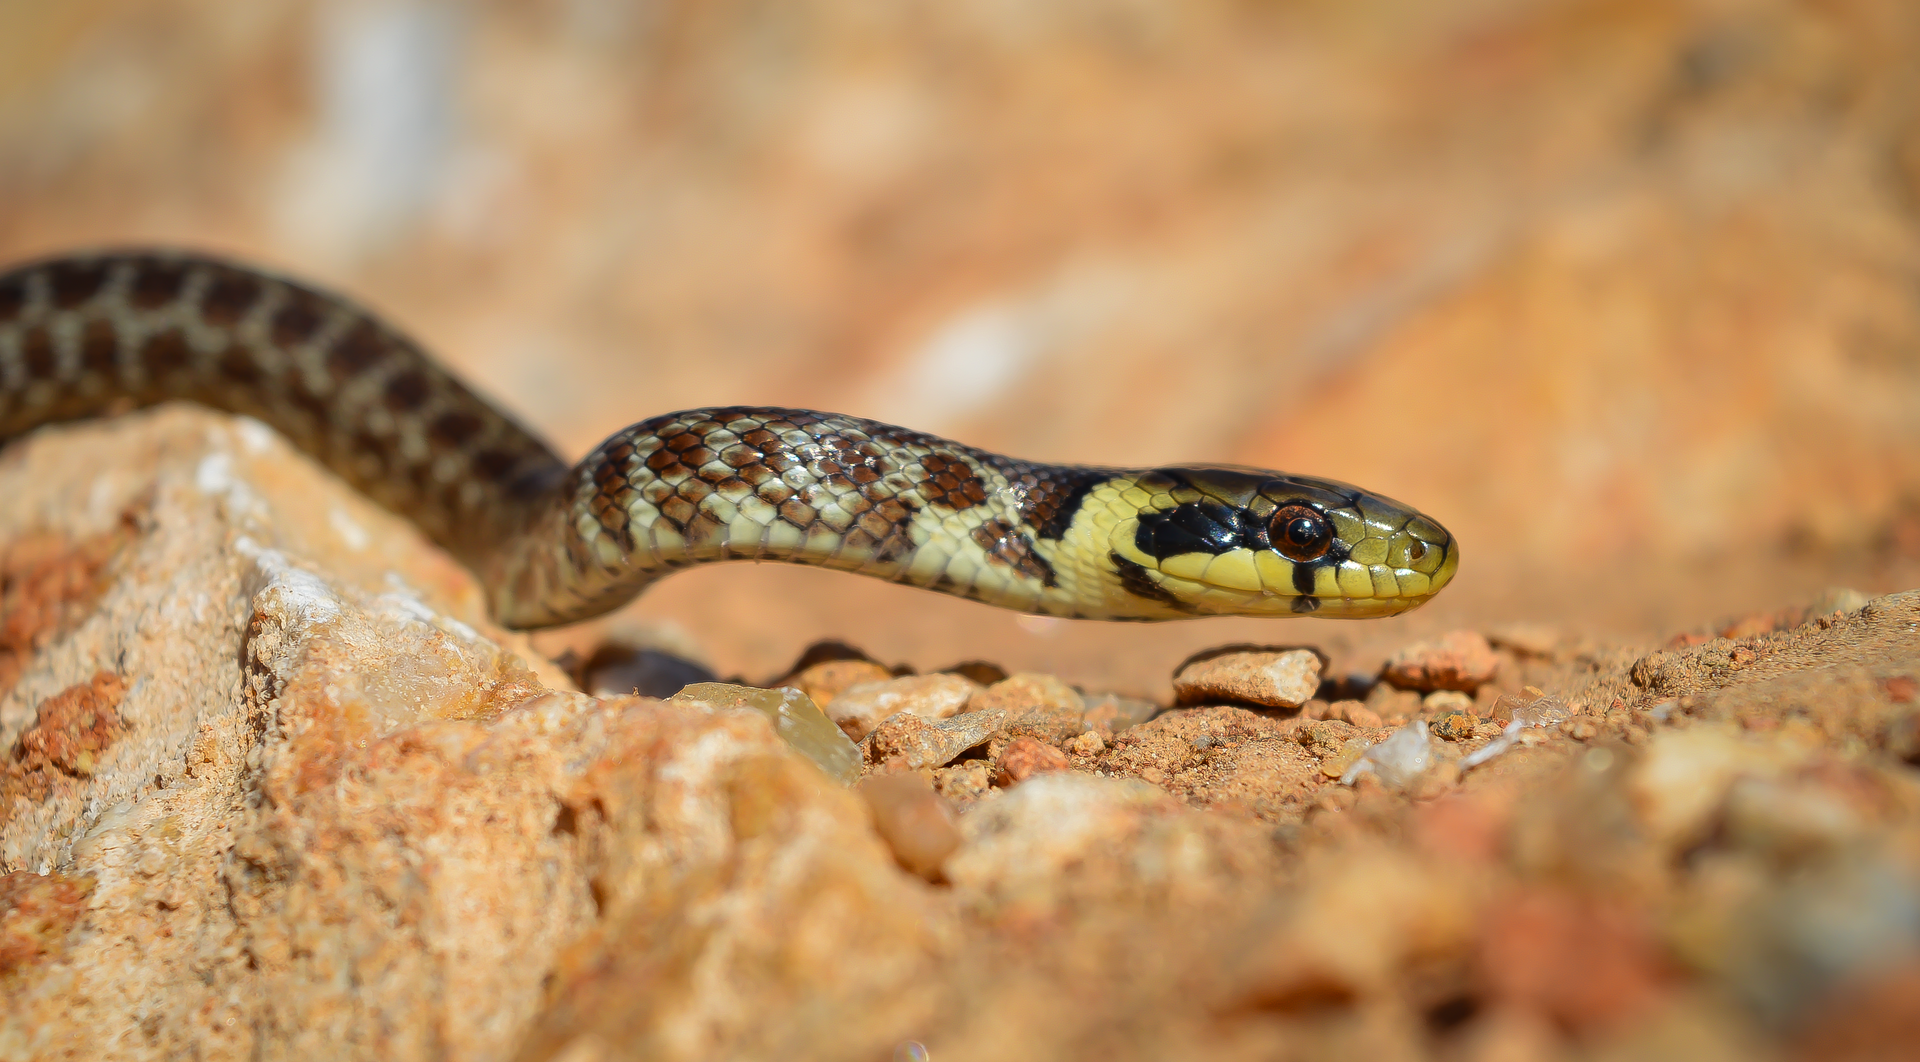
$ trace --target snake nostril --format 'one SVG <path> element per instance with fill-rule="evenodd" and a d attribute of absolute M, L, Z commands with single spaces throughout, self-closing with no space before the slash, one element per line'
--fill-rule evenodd
<path fill-rule="evenodd" d="M 1426 556 L 1428 547 L 1425 542 L 1415 539 L 1410 545 L 1408 551 L 1408 557 L 1411 562 L 1417 562 L 1421 560 Z"/>

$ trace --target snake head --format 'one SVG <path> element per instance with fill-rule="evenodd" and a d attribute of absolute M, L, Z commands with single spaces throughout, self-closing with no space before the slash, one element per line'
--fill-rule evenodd
<path fill-rule="evenodd" d="M 1451 535 L 1436 521 L 1396 501 L 1335 481 L 1232 467 L 1173 467 L 1140 472 L 1116 484 L 1107 504 L 1116 512 L 1108 545 L 1122 595 L 1152 600 L 1161 615 L 1306 615 L 1353 618 L 1394 615 L 1422 605 L 1449 582 L 1458 568 L 1459 550 Z"/>

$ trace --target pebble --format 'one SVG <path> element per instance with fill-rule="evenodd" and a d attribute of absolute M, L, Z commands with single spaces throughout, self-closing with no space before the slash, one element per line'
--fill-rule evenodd
<path fill-rule="evenodd" d="M 975 694 L 969 703 L 970 712 L 1005 710 L 1009 716 L 1009 733 L 1036 736 L 1049 744 L 1064 743 L 1085 730 L 1086 704 L 1080 693 L 1056 677 L 1042 674 L 1018 673 Z"/>
<path fill-rule="evenodd" d="M 807 666 L 783 681 L 783 685 L 795 687 L 805 693 L 818 705 L 826 707 L 847 688 L 862 684 L 884 682 L 894 677 L 891 670 L 873 661 L 862 659 L 833 659 Z"/>
<path fill-rule="evenodd" d="M 765 715 L 785 742 L 842 784 L 851 784 L 860 777 L 862 767 L 860 750 L 826 716 L 804 692 L 794 688 L 767 689 L 711 682 L 687 685 L 669 700 L 676 702 L 700 704 L 714 710 L 749 709 Z"/>
<path fill-rule="evenodd" d="M 867 763 L 889 773 L 943 766 L 970 749 L 983 744 L 1006 723 L 1009 713 L 1002 708 L 966 713 L 942 720 L 929 720 L 905 712 L 885 719 L 862 740 L 860 747 Z"/>
<path fill-rule="evenodd" d="M 1089 730 L 1084 732 L 1070 742 L 1068 748 L 1075 756 L 1090 757 L 1097 755 L 1106 748 L 1106 743 L 1097 730 Z"/>
<path fill-rule="evenodd" d="M 1031 737 L 1019 737 L 1010 742 L 999 757 L 997 779 L 1003 785 L 1017 784 L 1037 774 L 1068 769 L 1069 762 L 1065 754 L 1055 747 Z"/>
<path fill-rule="evenodd" d="M 934 720 L 949 718 L 966 710 L 969 701 L 981 687 L 969 679 L 956 674 L 929 674 L 862 683 L 847 687 L 830 701 L 825 708 L 827 714 L 854 742 L 862 739 L 884 719 L 903 712 Z"/>
<path fill-rule="evenodd" d="M 1356 726 L 1376 729 L 1385 725 L 1381 715 L 1358 700 L 1341 700 L 1333 703 L 1327 707 L 1325 718 L 1348 722 Z"/>
<path fill-rule="evenodd" d="M 1498 669 L 1499 659 L 1485 636 L 1472 631 L 1453 631 L 1433 641 L 1420 642 L 1403 649 L 1387 661 L 1382 673 L 1384 679 L 1398 688 L 1425 691 L 1448 689 L 1470 693 L 1493 678 Z"/>
<path fill-rule="evenodd" d="M 1310 700 L 1318 689 L 1324 662 L 1318 651 L 1311 649 L 1214 651 L 1188 661 L 1174 674 L 1175 698 L 1182 703 L 1237 702 L 1269 707 L 1298 708 Z"/>
<path fill-rule="evenodd" d="M 1443 713 L 1435 719 L 1431 725 L 1431 731 L 1435 736 L 1448 740 L 1456 741 L 1471 738 L 1475 732 L 1477 721 L 1469 712 L 1455 709 Z"/>
<path fill-rule="evenodd" d="M 1492 646 L 1524 655 L 1544 658 L 1551 657 L 1563 638 L 1561 632 L 1553 626 L 1537 623 L 1510 623 L 1487 630 L 1486 637 Z"/>
<path fill-rule="evenodd" d="M 1475 700 L 1463 692 L 1452 690 L 1440 690 L 1427 694 L 1422 700 L 1423 710 L 1430 715 L 1441 714 L 1457 711 L 1473 713 Z"/>
<path fill-rule="evenodd" d="M 866 803 L 877 832 L 903 868 L 929 881 L 941 881 L 941 865 L 963 842 L 953 809 L 920 772 L 872 776 L 861 781 L 856 790 Z"/>
<path fill-rule="evenodd" d="M 1159 711 L 1159 705 L 1152 701 L 1113 693 L 1100 693 L 1083 695 L 1085 707 L 1082 717 L 1083 725 L 1090 730 L 1097 730 L 1108 736 L 1122 732 L 1132 726 L 1148 721 Z"/>

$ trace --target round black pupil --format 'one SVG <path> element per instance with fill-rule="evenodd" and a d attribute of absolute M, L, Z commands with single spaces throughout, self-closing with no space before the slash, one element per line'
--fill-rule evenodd
<path fill-rule="evenodd" d="M 1318 520 L 1311 517 L 1300 516 L 1293 519 L 1287 524 L 1286 533 L 1289 542 L 1298 546 L 1307 547 L 1316 544 L 1324 531 Z"/>

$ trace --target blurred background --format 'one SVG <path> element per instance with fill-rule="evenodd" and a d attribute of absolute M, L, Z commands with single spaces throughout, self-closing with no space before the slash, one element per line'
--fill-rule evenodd
<path fill-rule="evenodd" d="M 783 566 L 715 568 L 674 577 L 614 621 L 692 643 L 721 671 L 770 677 L 813 641 L 834 637 L 925 668 L 978 657 L 1099 687 L 1154 693 L 1187 650 L 1228 641 L 1316 642 L 1351 660 L 1445 627 L 1533 620 L 1599 636 L 1657 637 L 1743 612 L 1802 602 L 1836 583 L 1875 593 L 1920 585 L 1920 8 L 1907 0 L 1297 0 L 871 2 L 842 0 L 0 0 L 0 259 L 129 241 L 183 244 L 253 258 L 366 300 L 572 456 L 643 415 L 716 402 L 800 405 L 890 420 L 1028 458 L 1105 463 L 1233 461 L 1348 479 L 1420 506 L 1462 537 L 1465 561 L 1453 588 L 1425 610 L 1384 623 L 1206 621 L 1148 627 L 1038 621 L 901 588 Z M 599 629 L 548 636 L 556 650 Z"/>

